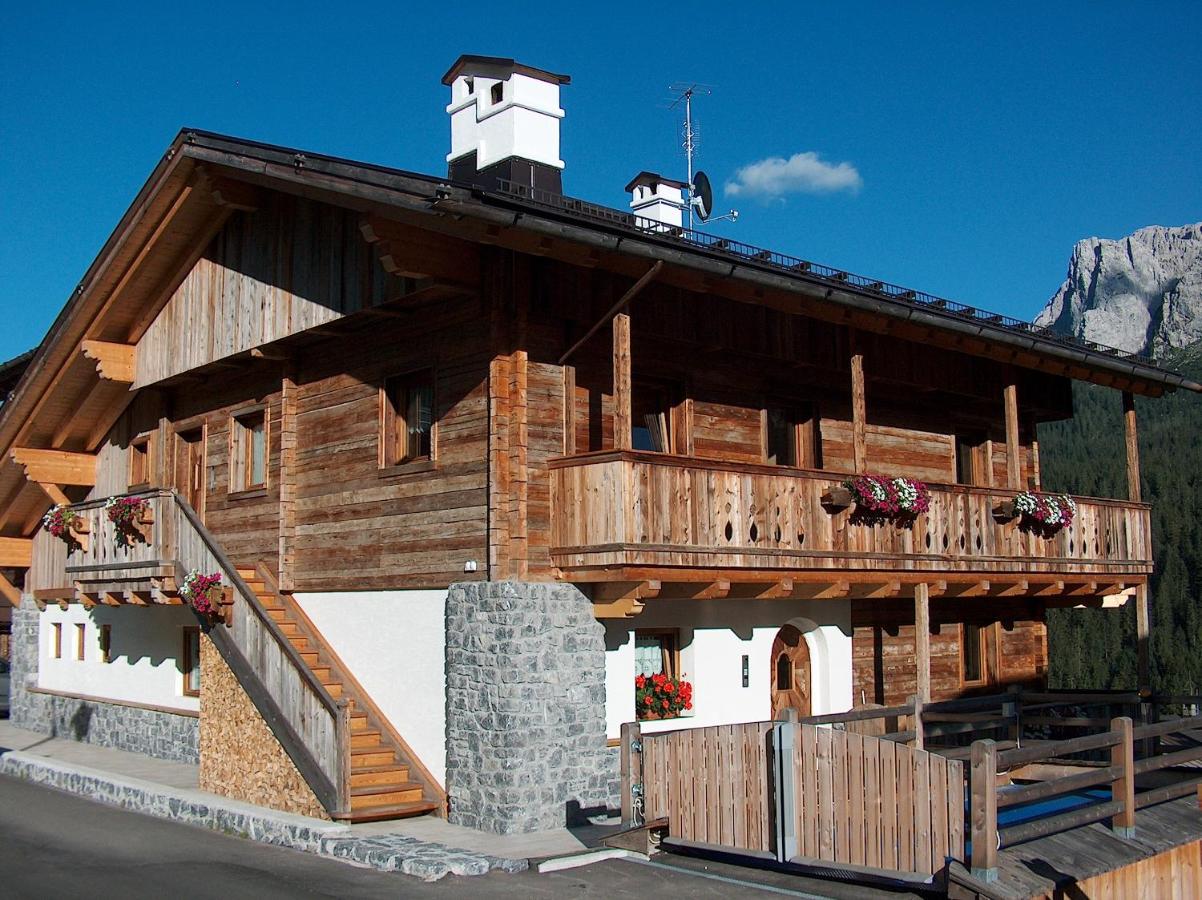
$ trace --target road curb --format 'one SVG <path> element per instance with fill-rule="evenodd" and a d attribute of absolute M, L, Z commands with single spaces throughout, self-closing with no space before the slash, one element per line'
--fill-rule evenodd
<path fill-rule="evenodd" d="M 201 792 L 174 788 L 17 751 L 10 751 L 0 756 L 0 773 L 143 814 L 202 827 L 259 842 L 357 863 L 386 872 L 397 872 L 433 882 L 448 874 L 464 876 L 484 875 L 490 871 L 519 872 L 528 868 L 528 861 L 501 858 L 400 835 L 355 836 L 347 826 L 274 811 Z"/>

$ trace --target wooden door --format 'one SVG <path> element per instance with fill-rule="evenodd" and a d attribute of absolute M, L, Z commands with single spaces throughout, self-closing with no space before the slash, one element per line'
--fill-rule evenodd
<path fill-rule="evenodd" d="M 810 658 L 807 644 L 801 632 L 793 625 L 785 625 L 779 632 L 774 641 L 771 658 L 772 666 L 771 706 L 773 719 L 777 719 L 786 708 L 796 709 L 799 716 L 804 717 L 811 714 L 810 688 Z"/>
<path fill-rule="evenodd" d="M 205 452 L 205 438 L 204 427 L 178 432 L 174 481 L 174 487 L 203 520 L 204 514 L 206 479 Z"/>

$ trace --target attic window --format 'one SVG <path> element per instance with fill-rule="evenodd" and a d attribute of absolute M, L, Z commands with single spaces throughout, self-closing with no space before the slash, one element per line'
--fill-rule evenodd
<path fill-rule="evenodd" d="M 498 82 L 491 86 L 491 100 L 493 104 L 499 104 L 503 101 L 504 95 L 504 86 L 503 82 Z"/>

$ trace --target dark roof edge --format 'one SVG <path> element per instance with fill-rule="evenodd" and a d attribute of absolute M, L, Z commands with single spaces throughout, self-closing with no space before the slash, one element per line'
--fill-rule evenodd
<path fill-rule="evenodd" d="M 552 81 L 561 84 L 570 84 L 571 80 L 570 76 L 519 63 L 515 59 L 469 54 L 463 54 L 455 61 L 441 80 L 444 85 L 451 85 L 461 70 L 470 67 L 476 67 L 482 69 L 502 69 L 529 76 L 539 80 Z"/>

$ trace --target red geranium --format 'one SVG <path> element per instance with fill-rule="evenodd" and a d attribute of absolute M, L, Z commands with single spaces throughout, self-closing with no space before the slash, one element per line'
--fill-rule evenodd
<path fill-rule="evenodd" d="M 635 679 L 636 695 L 636 713 L 640 719 L 654 716 L 664 718 L 675 716 L 686 710 L 692 709 L 692 687 L 689 682 L 672 678 L 662 673 L 656 673 L 648 677 L 639 674 Z"/>

